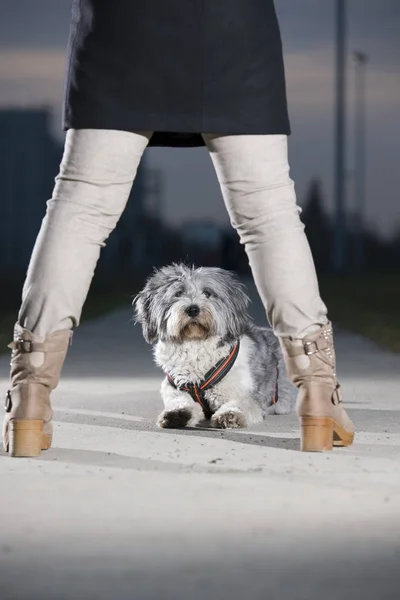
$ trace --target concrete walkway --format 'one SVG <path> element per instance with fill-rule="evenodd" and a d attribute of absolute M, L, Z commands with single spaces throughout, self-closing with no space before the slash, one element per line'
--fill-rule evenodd
<path fill-rule="evenodd" d="M 144 343 L 128 308 L 80 328 L 76 333 L 59 388 L 54 392 L 55 432 L 53 448 L 38 459 L 11 459 L 0 453 L 0 600 L 9 600 L 235 600 L 272 599 L 281 600 L 394 600 L 400 598 L 400 356 L 387 353 L 359 337 L 337 332 L 339 371 L 347 400 L 346 404 L 358 428 L 356 445 L 323 455 L 298 453 L 298 428 L 295 416 L 271 417 L 262 427 L 237 433 L 202 430 L 160 431 L 153 425 L 162 405 L 159 395 L 160 373 L 152 364 L 151 349 Z M 0 359 L 0 389 L 7 389 L 8 355 Z M 252 309 L 259 322 L 262 317 L 262 309 L 257 301 Z"/>

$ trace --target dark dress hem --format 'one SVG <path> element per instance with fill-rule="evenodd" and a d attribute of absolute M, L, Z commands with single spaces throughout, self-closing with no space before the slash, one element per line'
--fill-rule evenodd
<path fill-rule="evenodd" d="M 175 117 L 168 115 L 169 128 L 165 128 L 165 116 L 160 117 L 160 123 L 152 117 L 147 118 L 140 114 L 137 119 L 131 118 L 128 122 L 124 116 L 123 122 L 114 118 L 107 118 L 103 115 L 98 117 L 88 116 L 80 118 L 66 118 L 62 126 L 64 131 L 71 129 L 102 129 L 135 132 L 154 132 L 149 143 L 149 147 L 199 147 L 205 145 L 201 133 L 208 133 L 226 135 L 291 135 L 290 124 L 284 121 L 280 124 L 275 119 L 273 123 L 267 123 L 261 128 L 259 122 L 245 126 L 232 127 L 232 118 L 225 124 L 220 117 L 216 121 L 203 119 L 203 124 L 202 128 L 185 127 L 185 117 L 179 115 Z"/>

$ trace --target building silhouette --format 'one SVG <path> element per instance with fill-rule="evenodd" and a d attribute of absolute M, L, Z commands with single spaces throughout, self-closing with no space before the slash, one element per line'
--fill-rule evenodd
<path fill-rule="evenodd" d="M 51 196 L 55 180 L 62 157 L 63 145 L 53 137 L 50 130 L 50 112 L 44 109 L 9 109 L 0 111 L 0 278 L 20 282 L 24 278 L 36 237 L 46 210 L 46 202 Z M 157 263 L 157 258 L 149 252 L 151 232 L 146 229 L 146 168 L 143 160 L 138 171 L 126 209 L 119 222 L 117 227 L 102 250 L 96 276 L 97 280 L 108 281 L 125 276 L 135 268 L 145 266 L 152 261 Z"/>

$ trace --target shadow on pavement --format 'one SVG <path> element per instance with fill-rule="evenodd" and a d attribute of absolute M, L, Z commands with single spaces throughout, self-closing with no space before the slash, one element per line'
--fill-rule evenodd
<path fill-rule="evenodd" d="M 299 446 L 299 438 L 281 436 L 277 435 L 272 437 L 262 433 L 258 430 L 224 430 L 202 427 L 187 427 L 180 429 L 159 429 L 156 425 L 154 421 L 147 420 L 137 421 L 130 421 L 113 417 L 102 417 L 97 414 L 94 418 L 89 415 L 81 415 L 64 413 L 55 411 L 55 422 L 66 422 L 84 425 L 92 424 L 101 427 L 112 427 L 119 429 L 138 431 L 151 431 L 159 433 L 159 435 L 169 435 L 180 436 L 189 435 L 204 438 L 222 439 L 242 444 L 246 444 L 292 450 L 297 450 Z M 295 427 L 298 418 L 294 415 L 288 415 L 285 423 L 292 422 Z M 271 417 L 270 424 L 272 425 L 274 419 L 282 419 L 282 417 Z M 267 424 L 264 422 L 263 427 Z"/>

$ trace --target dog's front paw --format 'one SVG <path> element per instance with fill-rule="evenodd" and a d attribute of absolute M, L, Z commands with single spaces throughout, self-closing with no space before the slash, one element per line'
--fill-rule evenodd
<path fill-rule="evenodd" d="M 163 411 L 160 415 L 158 419 L 157 424 L 160 428 L 181 428 L 185 427 L 191 418 L 191 410 L 183 408 L 167 411 Z"/>
<path fill-rule="evenodd" d="M 245 416 L 243 412 L 238 410 L 229 410 L 229 411 L 222 413 L 214 415 L 211 420 L 212 427 L 225 429 L 228 428 L 247 428 L 247 421 Z"/>

